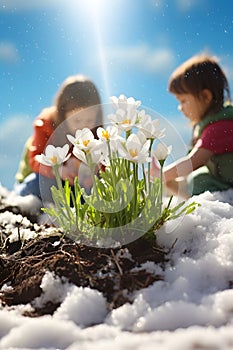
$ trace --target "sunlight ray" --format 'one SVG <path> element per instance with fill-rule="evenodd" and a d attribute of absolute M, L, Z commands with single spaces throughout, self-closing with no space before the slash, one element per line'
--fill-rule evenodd
<path fill-rule="evenodd" d="M 87 0 L 81 4 L 85 13 L 86 11 L 86 15 L 90 20 L 92 24 L 94 34 L 96 38 L 97 50 L 97 60 L 100 66 L 100 70 L 102 74 L 102 78 L 104 89 L 104 98 L 108 101 L 110 94 L 109 81 L 107 65 L 107 61 L 104 42 L 103 39 L 103 16 L 109 8 L 109 2 L 105 0 Z"/>

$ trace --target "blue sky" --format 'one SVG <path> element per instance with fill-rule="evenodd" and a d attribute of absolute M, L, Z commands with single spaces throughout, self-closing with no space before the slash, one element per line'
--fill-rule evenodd
<path fill-rule="evenodd" d="M 170 124 L 171 129 L 181 135 L 182 140 L 187 143 L 190 136 L 190 131 L 187 121 L 177 110 L 177 103 L 173 96 L 167 92 L 167 82 L 171 73 L 175 67 L 191 56 L 204 50 L 218 56 L 232 87 L 233 79 L 233 14 L 231 2 L 224 0 L 110 0 L 32 0 L 0 0 L 0 102 L 0 181 L 6 188 L 12 188 L 24 141 L 32 133 L 32 122 L 42 108 L 51 105 L 56 92 L 61 82 L 69 75 L 81 73 L 90 77 L 96 84 L 100 92 L 103 103 L 109 103 L 109 96 L 123 94 L 141 100 L 143 105 L 160 113 Z M 183 142 L 179 141 L 180 149 Z"/>

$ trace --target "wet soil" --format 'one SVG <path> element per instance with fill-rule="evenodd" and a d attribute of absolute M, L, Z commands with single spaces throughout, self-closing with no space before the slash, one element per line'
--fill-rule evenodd
<path fill-rule="evenodd" d="M 2 239 L 0 253 L 0 290 L 0 297 L 3 307 L 31 303 L 35 298 L 40 296 L 42 292 L 41 285 L 42 279 L 47 270 L 52 272 L 57 276 L 77 286 L 88 287 L 95 289 L 103 293 L 107 300 L 109 309 L 116 308 L 127 302 L 132 302 L 132 297 L 134 292 L 147 287 L 153 283 L 162 279 L 162 276 L 153 272 L 150 272 L 141 266 L 144 262 L 151 261 L 163 265 L 166 261 L 167 257 L 165 252 L 155 244 L 153 245 L 141 237 L 137 240 L 123 247 L 115 249 L 96 248 L 77 243 L 67 237 L 63 237 L 59 232 L 50 236 L 44 237 L 41 235 L 35 238 L 22 242 L 18 240 L 11 242 L 7 239 L 5 233 L 6 225 L 0 224 L 1 235 Z M 35 317 L 47 314 L 52 314 L 59 307 L 59 303 L 50 301 L 42 307 L 34 307 L 33 311 L 27 313 L 28 316 Z M 0 213 L 5 210 L 20 213 L 20 209 L 8 206 L 6 209 L 1 204 Z M 35 217 L 32 217 L 29 226 L 32 231 L 34 227 Z M 46 227 L 41 225 L 40 229 L 41 233 Z M 1 288 L 4 286 L 12 287 L 10 288 Z M 20 226 L 19 229 L 19 238 L 20 236 Z"/>

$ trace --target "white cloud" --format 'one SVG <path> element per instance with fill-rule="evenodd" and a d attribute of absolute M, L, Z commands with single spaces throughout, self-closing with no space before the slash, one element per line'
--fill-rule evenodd
<path fill-rule="evenodd" d="M 185 12 L 193 9 L 198 7 L 202 7 L 206 5 L 206 1 L 208 0 L 175 0 L 174 3 L 174 4 L 178 11 Z M 166 1 L 162 0 L 151 0 L 151 4 L 154 10 L 158 11 L 163 9 L 169 5 Z"/>
<path fill-rule="evenodd" d="M 4 147 L 6 150 L 6 145 L 13 145 L 10 147 L 15 147 L 16 137 L 17 135 L 17 140 L 25 140 L 26 136 L 31 134 L 32 130 L 32 122 L 29 116 L 25 115 L 16 115 L 18 116 L 13 116 L 0 123 L 1 128 L 0 141 L 1 148 L 0 146 L 1 151 L 1 153 Z"/>
<path fill-rule="evenodd" d="M 13 43 L 7 42 L 0 42 L 0 62 L 2 62 L 15 63 L 18 59 L 19 57 L 17 48 L 15 47 Z"/>
<path fill-rule="evenodd" d="M 173 67 L 174 63 L 174 54 L 171 49 L 167 48 L 153 48 L 147 45 L 143 44 L 138 46 L 116 47 L 111 49 L 107 51 L 107 59 L 114 64 L 127 65 L 131 67 L 148 73 L 157 74 L 165 73 Z"/>
<path fill-rule="evenodd" d="M 151 0 L 151 3 L 153 7 L 155 10 L 159 10 L 163 8 L 164 4 L 164 1 L 162 0 Z"/>
<path fill-rule="evenodd" d="M 202 1 L 198 0 L 176 0 L 177 10 L 178 8 L 178 10 L 183 12 L 188 11 L 200 5 L 202 6 L 204 5 L 203 0 Z"/>

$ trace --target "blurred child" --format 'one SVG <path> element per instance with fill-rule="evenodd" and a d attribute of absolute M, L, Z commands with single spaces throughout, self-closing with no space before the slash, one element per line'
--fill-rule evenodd
<path fill-rule="evenodd" d="M 25 148 L 16 177 L 17 182 L 15 188 L 16 193 L 22 196 L 30 194 L 35 195 L 44 201 L 52 201 L 50 190 L 51 186 L 56 184 L 55 178 L 51 167 L 43 165 L 36 160 L 36 155 L 43 153 L 48 144 L 52 144 L 55 146 L 62 146 L 68 142 L 66 134 L 75 134 L 76 129 L 82 129 L 86 127 L 92 130 L 95 136 L 98 127 L 103 124 L 100 96 L 94 83 L 87 78 L 81 75 L 68 77 L 62 84 L 57 93 L 53 106 L 43 109 L 40 115 L 35 119 L 34 126 L 34 132 L 27 142 Z M 78 175 L 79 167 L 81 162 L 72 155 L 60 168 L 60 175 L 63 180 L 68 179 L 72 186 L 74 182 L 74 178 Z"/>
<path fill-rule="evenodd" d="M 179 102 L 179 110 L 189 119 L 193 129 L 193 135 L 192 146 L 189 153 L 182 158 L 164 168 L 163 174 L 166 187 L 176 194 L 186 197 L 197 195 L 206 191 L 214 192 L 226 190 L 233 187 L 233 107 L 230 103 L 230 91 L 227 79 L 216 58 L 204 54 L 193 56 L 174 71 L 170 78 L 169 85 L 169 91 L 173 94 Z M 159 177 L 159 172 L 155 160 L 153 160 L 151 173 L 152 177 Z"/>

